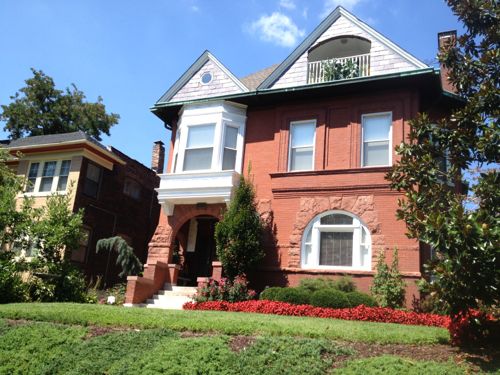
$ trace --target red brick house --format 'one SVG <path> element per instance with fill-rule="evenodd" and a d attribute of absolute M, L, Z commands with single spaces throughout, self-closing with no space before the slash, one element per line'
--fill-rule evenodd
<path fill-rule="evenodd" d="M 399 249 L 400 269 L 407 282 L 409 299 L 417 293 L 414 281 L 421 277 L 422 266 L 429 254 L 422 244 L 405 236 L 405 224 L 395 218 L 399 194 L 391 190 L 384 176 L 397 158 L 395 146 L 404 141 L 409 131 L 409 121 L 419 112 L 428 112 L 436 117 L 450 109 L 457 102 L 440 71 L 429 67 L 339 6 L 280 64 L 239 79 L 208 51 L 203 53 L 151 109 L 172 132 L 168 164 L 157 191 L 162 209 L 157 229 L 149 245 L 148 264 L 144 277 L 128 278 L 127 304 L 138 304 L 151 296 L 166 283 L 195 285 L 199 277 L 220 276 L 220 266 L 215 260 L 213 230 L 221 212 L 230 201 L 239 176 L 247 171 L 250 163 L 260 214 L 272 230 L 266 241 L 266 257 L 252 279 L 257 289 L 270 285 L 297 285 L 301 278 L 334 277 L 344 274 L 352 275 L 360 290 L 369 291 L 377 255 L 384 250 L 390 262 L 394 247 Z M 453 33 L 441 33 L 440 44 L 453 37 Z"/>

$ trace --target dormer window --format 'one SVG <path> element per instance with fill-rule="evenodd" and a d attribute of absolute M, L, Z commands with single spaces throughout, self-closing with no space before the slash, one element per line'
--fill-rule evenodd
<path fill-rule="evenodd" d="M 217 102 L 204 105 L 198 105 L 190 107 L 185 107 L 179 121 L 173 153 L 172 173 L 193 173 L 200 172 L 233 171 L 241 172 L 241 168 L 243 149 L 243 141 L 245 121 L 245 109 L 235 104 L 223 102 Z"/>
<path fill-rule="evenodd" d="M 340 36 L 323 41 L 317 44 L 310 49 L 308 53 L 308 83 L 318 83 L 336 80 L 361 77 L 370 75 L 370 58 L 371 42 L 367 39 L 356 36 Z"/>

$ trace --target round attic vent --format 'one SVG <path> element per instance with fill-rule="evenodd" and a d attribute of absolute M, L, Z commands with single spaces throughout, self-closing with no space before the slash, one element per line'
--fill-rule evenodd
<path fill-rule="evenodd" d="M 211 72 L 206 72 L 201 75 L 201 83 L 205 85 L 210 83 L 211 82 L 213 77 L 212 76 Z"/>

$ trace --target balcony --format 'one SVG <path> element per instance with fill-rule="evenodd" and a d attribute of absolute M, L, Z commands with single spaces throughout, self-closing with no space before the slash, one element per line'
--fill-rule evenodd
<path fill-rule="evenodd" d="M 219 203 L 229 203 L 234 189 L 239 184 L 239 173 L 232 171 L 214 171 L 190 173 L 169 173 L 160 175 L 160 186 L 156 189 L 158 193 L 158 200 L 167 216 L 172 216 L 176 204 L 191 204 L 204 203 L 208 204 Z"/>
<path fill-rule="evenodd" d="M 307 83 L 310 84 L 320 83 L 337 80 L 369 76 L 370 74 L 370 53 L 356 55 L 308 62 Z"/>

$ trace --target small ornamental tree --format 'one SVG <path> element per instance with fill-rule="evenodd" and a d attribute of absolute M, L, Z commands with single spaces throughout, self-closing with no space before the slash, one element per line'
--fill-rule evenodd
<path fill-rule="evenodd" d="M 96 254 L 102 250 L 111 252 L 112 251 L 116 252 L 118 255 L 116 262 L 122 269 L 122 271 L 119 275 L 119 277 L 129 276 L 134 275 L 138 275 L 142 270 L 143 265 L 135 254 L 133 249 L 123 238 L 119 236 L 109 238 L 101 239 L 97 241 L 96 248 Z"/>
<path fill-rule="evenodd" d="M 239 276 L 246 275 L 265 256 L 262 247 L 263 224 L 254 202 L 255 194 L 253 185 L 242 176 L 238 187 L 232 200 L 228 210 L 223 216 L 222 220 L 216 225 L 215 232 L 217 255 L 222 264 L 226 276 L 231 280 Z"/>
<path fill-rule="evenodd" d="M 405 301 L 405 286 L 406 286 L 398 269 L 398 252 L 395 248 L 393 255 L 393 260 L 391 266 L 387 266 L 384 251 L 381 251 L 377 262 L 377 271 L 373 279 L 373 284 L 371 288 L 371 293 L 380 306 L 383 307 L 398 308 L 403 306 Z"/>

